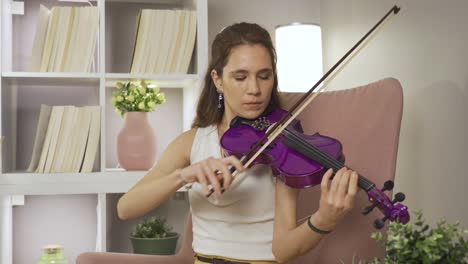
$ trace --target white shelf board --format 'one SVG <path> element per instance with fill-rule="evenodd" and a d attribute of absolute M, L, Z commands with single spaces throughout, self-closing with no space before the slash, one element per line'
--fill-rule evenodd
<path fill-rule="evenodd" d="M 98 73 L 69 73 L 47 72 L 2 72 L 2 78 L 11 84 L 16 85 L 53 85 L 64 86 L 65 82 L 67 86 L 70 85 L 74 85 L 91 84 L 98 85 L 101 75 Z"/>
<path fill-rule="evenodd" d="M 79 194 L 102 193 L 125 193 L 145 175 L 147 171 L 113 171 L 86 173 L 58 173 L 40 174 L 23 172 L 3 173 L 0 177 L 0 194 L 13 195 L 42 195 L 65 194 Z M 177 191 L 185 191 L 187 190 L 183 187 Z"/>
<path fill-rule="evenodd" d="M 140 74 L 118 73 L 105 73 L 106 83 L 106 87 L 115 87 L 115 83 L 119 81 L 138 80 L 148 80 L 152 83 L 161 88 L 183 88 L 194 84 L 199 78 L 199 76 L 195 74 Z"/>

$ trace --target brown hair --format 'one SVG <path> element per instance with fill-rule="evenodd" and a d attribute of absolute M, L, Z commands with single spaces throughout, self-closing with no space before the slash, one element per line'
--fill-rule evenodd
<path fill-rule="evenodd" d="M 222 120 L 224 112 L 224 105 L 218 110 L 218 93 L 215 85 L 211 77 L 211 72 L 214 68 L 219 76 L 222 76 L 223 70 L 227 63 L 232 49 L 238 45 L 247 44 L 260 44 L 266 48 L 271 58 L 274 80 L 269 108 L 275 108 L 280 106 L 279 99 L 277 74 L 276 65 L 276 52 L 269 34 L 266 30 L 257 24 L 244 22 L 234 24 L 223 29 L 215 38 L 212 44 L 211 60 L 205 75 L 203 88 L 200 95 L 196 112 L 196 116 L 192 124 L 192 128 L 205 127 L 210 125 L 219 124 Z"/>

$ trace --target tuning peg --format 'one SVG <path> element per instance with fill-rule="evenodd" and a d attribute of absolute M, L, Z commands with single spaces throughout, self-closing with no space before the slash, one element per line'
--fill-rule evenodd
<path fill-rule="evenodd" d="M 401 202 L 405 200 L 405 194 L 401 192 L 400 192 L 396 194 L 395 195 L 394 200 L 392 202 L 393 204 L 397 202 Z"/>
<path fill-rule="evenodd" d="M 394 186 L 394 182 L 390 180 L 389 180 L 385 182 L 383 187 L 381 191 L 383 192 L 385 191 L 392 190 Z"/>
<path fill-rule="evenodd" d="M 362 214 L 366 215 L 370 213 L 378 204 L 379 203 L 375 203 L 371 204 L 371 205 L 367 207 L 362 210 Z"/>
<path fill-rule="evenodd" d="M 377 229 L 381 229 L 383 226 L 384 228 L 385 222 L 387 219 L 387 218 L 385 215 L 384 217 L 380 219 L 381 218 L 376 219 L 374 222 L 374 227 Z"/>

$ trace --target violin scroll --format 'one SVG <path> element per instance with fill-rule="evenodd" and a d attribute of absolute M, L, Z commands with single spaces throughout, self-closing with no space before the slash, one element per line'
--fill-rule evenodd
<path fill-rule="evenodd" d="M 374 188 L 368 191 L 368 195 L 369 199 L 372 203 L 371 205 L 365 208 L 362 212 L 365 215 L 369 214 L 371 211 L 377 207 L 383 213 L 384 217 L 376 219 L 374 222 L 374 228 L 380 229 L 384 226 L 386 220 L 395 221 L 405 224 L 409 221 L 410 216 L 409 215 L 407 206 L 401 203 L 406 199 L 405 195 L 401 192 L 395 194 L 393 201 L 383 192 L 386 191 L 392 190 L 394 185 L 392 181 L 386 181 L 381 191 L 374 187 Z"/>

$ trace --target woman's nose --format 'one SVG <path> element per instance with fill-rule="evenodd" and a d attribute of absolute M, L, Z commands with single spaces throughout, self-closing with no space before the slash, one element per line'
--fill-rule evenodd
<path fill-rule="evenodd" d="M 260 90 L 258 82 L 256 79 L 251 79 L 248 84 L 247 91 L 249 94 L 258 95 L 260 92 Z"/>

